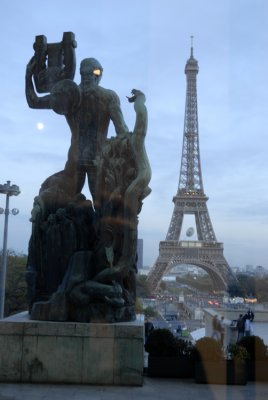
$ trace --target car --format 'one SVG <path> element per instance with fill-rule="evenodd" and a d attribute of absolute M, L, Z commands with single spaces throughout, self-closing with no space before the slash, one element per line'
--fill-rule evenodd
<path fill-rule="evenodd" d="M 165 314 L 165 317 L 166 321 L 174 321 L 178 319 L 176 314 Z"/>

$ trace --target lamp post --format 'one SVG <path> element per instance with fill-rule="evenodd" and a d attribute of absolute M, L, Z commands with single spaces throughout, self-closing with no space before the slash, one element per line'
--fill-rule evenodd
<path fill-rule="evenodd" d="M 0 274 L 0 319 L 4 318 L 4 313 L 5 291 L 6 274 L 7 254 L 7 247 L 8 225 L 8 217 L 10 212 L 9 209 L 9 197 L 13 195 L 18 196 L 20 193 L 20 188 L 16 185 L 10 185 L 10 180 L 5 184 L 0 184 L 0 193 L 5 194 L 6 196 L 6 205 L 5 210 L 0 207 L 0 214 L 5 213 L 4 231 L 3 240 L 2 262 Z M 14 215 L 18 214 L 19 210 L 17 209 L 12 209 L 11 213 Z"/>

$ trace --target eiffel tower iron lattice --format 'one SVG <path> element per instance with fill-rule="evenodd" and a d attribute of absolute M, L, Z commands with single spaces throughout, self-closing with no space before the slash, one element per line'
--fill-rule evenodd
<path fill-rule="evenodd" d="M 201 168 L 199 144 L 198 116 L 196 78 L 199 69 L 197 60 L 193 57 L 193 46 L 191 46 L 191 52 L 190 57 L 187 61 L 185 71 L 187 83 L 184 128 L 183 142 L 179 184 L 177 194 L 173 197 L 174 209 L 169 228 L 165 240 L 160 242 L 159 249 L 159 255 L 155 263 L 148 274 L 147 281 L 152 290 L 156 290 L 161 282 L 162 277 L 170 271 L 175 266 L 181 264 L 188 264 L 198 266 L 208 273 L 216 290 L 227 290 L 228 284 L 236 280 L 223 254 L 223 243 L 217 242 L 216 238 L 206 204 L 208 198 L 204 192 Z M 195 217 L 197 240 L 180 240 L 184 216 L 189 213 Z"/>

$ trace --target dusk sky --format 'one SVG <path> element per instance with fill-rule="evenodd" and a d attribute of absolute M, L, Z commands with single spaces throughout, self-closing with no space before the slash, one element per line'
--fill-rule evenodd
<path fill-rule="evenodd" d="M 52 174 L 64 168 L 70 143 L 70 131 L 64 117 L 49 110 L 33 110 L 28 107 L 25 97 L 24 79 L 26 64 L 33 55 L 33 45 L 36 35 L 45 35 L 49 43 L 62 41 L 63 32 L 73 31 L 77 41 L 76 56 L 77 60 L 76 83 L 80 83 L 79 66 L 82 59 L 92 57 L 98 59 L 104 68 L 101 86 L 114 90 L 119 96 L 125 120 L 130 130 L 134 129 L 135 115 L 133 107 L 126 98 L 134 87 L 146 93 L 149 123 L 146 141 L 146 147 L 152 170 L 151 193 L 145 200 L 139 219 L 139 237 L 144 240 L 144 265 L 152 266 L 158 255 L 159 241 L 165 239 L 173 211 L 172 197 L 177 193 L 182 146 L 186 89 L 185 64 L 190 55 L 190 35 L 194 36 L 194 55 L 199 64 L 197 84 L 200 146 L 204 190 L 209 199 L 207 204 L 217 240 L 224 243 L 224 254 L 230 266 L 261 265 L 268 268 L 267 244 L 268 232 L 268 57 L 268 2 L 264 0 L 117 0 L 37 1 L 2 0 L 0 20 L 1 54 L 0 73 L 1 82 L 0 101 L 0 136 L 1 140 L 0 183 L 8 181 L 21 187 L 21 195 L 11 198 L 10 208 L 18 208 L 20 213 L 9 218 L 8 248 L 26 253 L 31 232 L 30 218 L 33 201 L 43 181 Z M 3 241 L 4 216 L 0 215 L 0 249 Z M 5 208 L 5 197 L 0 194 L 0 207 Z M 43 123 L 44 129 L 38 129 L 37 123 Z M 115 135 L 111 125 L 110 135 Z"/>

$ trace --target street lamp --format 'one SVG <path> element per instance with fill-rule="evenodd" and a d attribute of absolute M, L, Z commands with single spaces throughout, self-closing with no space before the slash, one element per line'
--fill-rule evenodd
<path fill-rule="evenodd" d="M 14 195 L 16 196 L 20 194 L 20 188 L 16 185 L 10 185 L 10 180 L 5 184 L 0 184 L 0 193 L 7 195 L 6 196 L 6 205 L 5 210 L 2 208 L 0 208 L 0 214 L 5 214 L 4 232 L 3 241 L 2 264 L 0 274 L 0 319 L 4 318 L 4 313 L 5 291 L 6 273 L 7 255 L 7 247 L 8 225 L 8 217 L 10 213 L 9 208 L 9 197 Z M 19 210 L 15 208 L 10 211 L 14 215 L 18 215 Z"/>

